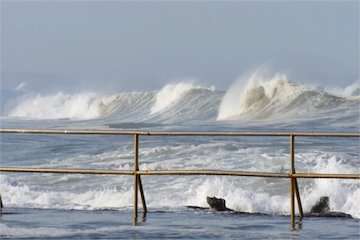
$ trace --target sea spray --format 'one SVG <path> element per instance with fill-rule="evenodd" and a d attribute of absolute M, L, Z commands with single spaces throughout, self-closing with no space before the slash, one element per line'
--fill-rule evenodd
<path fill-rule="evenodd" d="M 305 90 L 303 86 L 295 84 L 290 82 L 285 74 L 277 73 L 269 77 L 261 71 L 255 71 L 248 79 L 245 86 L 242 79 L 234 83 L 228 90 L 224 96 L 220 105 L 217 119 L 220 120 L 236 119 L 245 114 L 251 115 L 255 115 L 260 113 L 268 108 L 277 108 L 289 103 Z"/>
<path fill-rule="evenodd" d="M 60 92 L 54 95 L 42 95 L 38 94 L 34 96 L 26 96 L 21 99 L 16 107 L 9 112 L 8 116 L 13 117 L 21 117 L 35 119 L 58 119 L 62 118 L 83 119 L 92 119 L 101 116 L 101 107 L 106 99 L 100 98 L 94 93 L 86 93 L 71 95 Z"/>
<path fill-rule="evenodd" d="M 276 73 L 270 76 L 259 70 L 251 74 L 245 85 L 243 78 L 236 82 L 227 90 L 220 104 L 218 113 L 217 120 L 270 120 L 297 119 L 311 118 L 316 117 L 327 112 L 332 115 L 329 111 L 333 111 L 339 108 L 356 109 L 353 107 L 360 104 L 360 98 L 351 96 L 352 97 L 338 96 L 320 89 L 303 85 L 290 81 L 286 75 L 281 73 Z M 349 92 L 353 95 L 357 88 L 353 86 L 345 89 L 344 92 Z"/>
<path fill-rule="evenodd" d="M 180 82 L 178 83 L 168 84 L 163 87 L 156 95 L 155 102 L 151 109 L 151 113 L 153 114 L 157 112 L 159 112 L 169 107 L 181 99 L 185 94 L 191 90 L 196 89 L 200 89 L 204 88 L 204 87 L 197 85 L 191 82 Z M 214 91 L 214 87 L 209 88 L 213 91 Z"/>
<path fill-rule="evenodd" d="M 196 121 L 200 122 L 229 121 L 238 121 L 250 123 L 254 120 L 273 122 L 284 124 L 288 121 L 300 120 L 305 122 L 329 116 L 333 119 L 327 118 L 328 125 L 341 123 L 335 119 L 342 119 L 341 124 L 348 125 L 355 121 L 359 121 L 359 110 L 360 98 L 356 94 L 358 85 L 354 84 L 341 90 L 329 90 L 307 86 L 289 80 L 287 76 L 281 73 L 267 74 L 257 70 L 248 77 L 235 82 L 226 92 L 188 82 L 171 83 L 166 85 L 158 91 L 122 92 L 113 94 L 87 93 L 66 93 L 60 92 L 53 94 L 38 94 L 22 92 L 20 96 L 10 99 L 5 116 L 20 119 L 68 119 L 73 121 L 94 119 L 107 126 L 128 126 L 120 123 L 144 123 L 169 124 Z"/>

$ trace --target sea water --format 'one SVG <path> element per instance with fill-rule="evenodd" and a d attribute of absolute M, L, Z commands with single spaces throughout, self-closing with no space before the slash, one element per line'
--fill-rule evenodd
<path fill-rule="evenodd" d="M 161 238 L 234 239 L 241 237 L 245 239 L 315 239 L 343 238 L 356 239 L 360 238 L 360 206 L 360 184 L 358 180 L 314 179 L 298 179 L 304 211 L 308 212 L 321 196 L 330 196 L 330 210 L 344 212 L 352 215 L 353 219 L 305 218 L 299 231 L 291 231 L 289 225 L 289 179 L 206 176 L 143 176 L 142 180 L 149 212 L 144 222 L 135 228 L 131 224 L 133 178 L 129 176 L 105 176 L 7 173 L 0 175 L 0 191 L 5 207 L 0 218 L 0 238 L 86 239 L 111 238 L 157 239 Z M 180 131 L 312 131 L 359 132 L 360 108 L 359 88 L 355 84 L 343 90 L 320 89 L 289 81 L 284 74 L 276 74 L 268 79 L 255 72 L 246 84 L 236 83 L 226 92 L 190 83 L 175 83 L 166 85 L 160 91 L 140 92 L 125 92 L 107 95 L 92 93 L 67 94 L 62 92 L 46 95 L 34 93 L 8 94 L 1 119 L 1 128 L 71 128 L 133 130 Z M 285 173 L 289 171 L 289 137 L 170 137 L 140 136 L 140 168 L 144 170 L 193 169 L 211 169 L 261 171 Z M 1 134 L 1 166 L 87 168 L 125 170 L 133 169 L 133 140 L 131 136 L 90 136 Z M 360 143 L 358 138 L 296 137 L 296 171 L 330 173 L 360 173 Z M 224 198 L 228 207 L 237 211 L 266 214 L 243 215 L 187 209 L 187 205 L 207 207 L 206 196 L 214 196 Z"/>

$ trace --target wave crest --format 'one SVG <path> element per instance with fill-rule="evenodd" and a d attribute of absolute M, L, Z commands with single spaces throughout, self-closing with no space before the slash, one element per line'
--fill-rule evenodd
<path fill-rule="evenodd" d="M 62 118 L 81 119 L 89 119 L 96 118 L 102 115 L 101 107 L 111 99 L 104 97 L 98 97 L 96 93 L 69 94 L 65 94 L 60 92 L 54 95 L 40 95 L 23 97 L 18 103 L 7 115 L 11 117 L 19 117 L 35 119 L 58 119 Z"/>
<path fill-rule="evenodd" d="M 152 114 L 163 111 L 164 110 L 178 101 L 187 93 L 192 90 L 197 89 L 203 89 L 203 87 L 194 84 L 190 82 L 178 82 L 180 83 L 169 84 L 165 85 L 156 95 L 155 100 L 155 102 L 151 109 L 151 114 Z M 214 90 L 213 86 L 211 89 Z"/>
<path fill-rule="evenodd" d="M 343 96 L 337 96 L 329 93 L 323 90 L 312 89 L 308 87 L 289 81 L 286 75 L 281 73 L 277 73 L 272 76 L 266 76 L 262 71 L 257 71 L 250 76 L 244 87 L 241 80 L 237 82 L 230 87 L 222 99 L 219 109 L 217 120 L 260 119 L 282 119 L 286 117 L 299 117 L 310 116 L 331 110 L 335 110 L 344 103 L 352 103 L 359 100 L 352 95 L 356 94 L 356 88 L 351 86 L 351 97 L 347 98 Z M 354 107 L 349 106 L 349 109 Z"/>

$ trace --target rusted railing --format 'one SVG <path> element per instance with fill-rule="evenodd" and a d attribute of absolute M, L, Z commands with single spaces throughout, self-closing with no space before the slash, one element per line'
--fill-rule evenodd
<path fill-rule="evenodd" d="M 178 132 L 148 131 L 91 130 L 61 129 L 0 129 L 0 133 L 25 134 L 43 134 L 50 135 L 59 134 L 82 135 L 124 135 L 133 136 L 134 160 L 134 165 L 133 170 L 82 169 L 76 168 L 47 168 L 13 167 L 0 167 L 0 172 L 15 173 L 43 173 L 66 174 L 82 174 L 105 175 L 130 175 L 134 177 L 134 195 L 133 224 L 136 225 L 138 220 L 138 192 L 140 192 L 144 217 L 147 212 L 147 208 L 141 179 L 141 175 L 158 175 L 156 176 L 165 175 L 198 175 L 221 176 L 235 176 L 254 177 L 277 178 L 286 178 L 290 179 L 290 215 L 292 228 L 296 227 L 295 216 L 295 197 L 298 207 L 299 218 L 301 222 L 303 215 L 304 217 L 298 185 L 297 178 L 323 178 L 346 179 L 360 179 L 360 174 L 347 174 L 296 172 L 295 161 L 295 137 L 337 137 L 356 138 L 360 137 L 360 133 L 349 133 L 343 132 L 339 133 L 333 132 L 247 132 L 243 131 L 235 132 Z M 289 173 L 260 172 L 256 171 L 234 171 L 207 169 L 179 170 L 140 170 L 139 163 L 139 140 L 140 136 L 207 136 L 211 137 L 216 136 L 229 137 L 250 136 L 289 137 L 290 155 L 290 169 Z M 0 206 L 2 204 L 0 195 Z"/>

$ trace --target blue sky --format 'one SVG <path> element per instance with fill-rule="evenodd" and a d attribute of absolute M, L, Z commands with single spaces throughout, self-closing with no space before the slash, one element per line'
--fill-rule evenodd
<path fill-rule="evenodd" d="M 2 0 L 1 5 L 1 76 L 2 83 L 27 81 L 40 82 L 39 87 L 53 84 L 58 88 L 100 89 L 105 91 L 158 89 L 168 82 L 194 78 L 203 84 L 214 85 L 219 89 L 226 89 L 238 76 L 265 64 L 274 70 L 288 73 L 293 80 L 314 83 L 325 86 L 332 85 L 347 85 L 359 79 L 359 1 L 353 1 L 283 1 L 181 2 L 166 2 L 154 1 L 150 2 L 102 1 L 8 1 Z"/>

